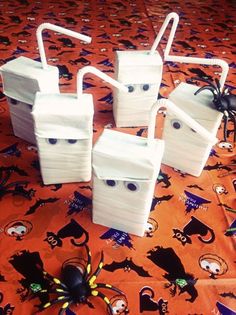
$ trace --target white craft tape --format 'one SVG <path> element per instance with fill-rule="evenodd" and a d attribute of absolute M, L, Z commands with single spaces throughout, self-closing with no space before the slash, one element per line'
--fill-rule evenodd
<path fill-rule="evenodd" d="M 32 107 L 34 103 L 35 95 L 38 91 L 45 93 L 59 93 L 59 71 L 57 67 L 47 64 L 46 59 L 42 36 L 42 30 L 47 29 L 65 34 L 87 42 L 91 42 L 91 38 L 82 34 L 48 23 L 43 23 L 38 28 L 36 32 L 40 56 L 42 63 L 23 56 L 20 57 L 8 62 L 0 68 L 3 82 L 3 89 L 4 93 L 7 97 L 10 110 L 11 118 L 14 134 L 18 137 L 32 143 L 36 142 L 34 134 L 33 122 L 31 115 Z"/>

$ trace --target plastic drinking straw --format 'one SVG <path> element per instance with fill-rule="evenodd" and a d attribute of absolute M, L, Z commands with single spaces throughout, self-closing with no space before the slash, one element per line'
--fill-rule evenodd
<path fill-rule="evenodd" d="M 47 69 L 48 66 L 47 63 L 44 46 L 43 42 L 42 33 L 44 29 L 48 29 L 54 31 L 59 32 L 66 35 L 79 39 L 88 43 L 90 43 L 92 39 L 91 37 L 87 36 L 77 32 L 70 30 L 67 29 L 50 23 L 42 23 L 37 29 L 36 34 L 38 45 L 41 61 L 43 69 Z"/>
<path fill-rule="evenodd" d="M 198 133 L 205 139 L 214 145 L 218 140 L 215 136 L 214 136 L 207 130 L 203 127 L 201 125 L 182 110 L 177 107 L 173 102 L 168 99 L 160 99 L 153 105 L 151 110 L 150 112 L 150 116 L 148 128 L 148 144 L 150 144 L 152 139 L 154 139 L 155 135 L 155 131 L 156 115 L 158 110 L 162 107 L 164 107 L 178 117 L 197 133 Z"/>
<path fill-rule="evenodd" d="M 228 74 L 229 68 L 228 64 L 226 61 L 219 59 L 213 59 L 203 58 L 193 57 L 177 56 L 169 55 L 165 57 L 165 61 L 177 62 L 184 63 L 200 64 L 205 65 L 219 66 L 223 69 L 222 70 L 221 76 L 219 80 L 220 82 L 221 90 L 221 92 L 223 88 Z"/>
<path fill-rule="evenodd" d="M 88 73 L 92 73 L 93 74 L 112 85 L 117 88 L 125 92 L 128 92 L 128 87 L 120 83 L 104 73 L 92 66 L 86 66 L 84 67 L 78 71 L 77 76 L 77 91 L 78 99 L 83 93 L 83 79 L 84 75 Z"/>
<path fill-rule="evenodd" d="M 228 74 L 229 68 L 228 64 L 226 61 L 219 59 L 215 59 L 203 58 L 193 57 L 177 56 L 169 55 L 171 46 L 173 42 L 174 37 L 177 27 L 179 20 L 179 16 L 175 12 L 171 12 L 173 13 L 168 14 L 150 50 L 150 54 L 154 54 L 155 50 L 156 50 L 163 35 L 168 25 L 173 18 L 173 22 L 169 37 L 164 53 L 164 61 L 178 62 L 183 63 L 187 63 L 207 65 L 218 66 L 222 68 L 222 71 L 220 79 L 221 92 L 223 88 Z"/>
<path fill-rule="evenodd" d="M 152 46 L 150 52 L 151 56 L 155 52 L 164 33 L 168 25 L 173 18 L 173 22 L 170 33 L 167 43 L 166 48 L 164 52 L 164 59 L 165 61 L 165 56 L 168 56 L 171 48 L 174 37 L 177 27 L 179 21 L 179 17 L 177 13 L 173 12 L 166 16 L 166 18 Z"/>

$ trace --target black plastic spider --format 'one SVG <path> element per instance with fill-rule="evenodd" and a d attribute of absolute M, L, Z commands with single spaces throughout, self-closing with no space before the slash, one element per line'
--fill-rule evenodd
<path fill-rule="evenodd" d="M 13 167 L 0 167 L 0 201 L 3 196 L 4 196 L 8 194 L 12 194 L 13 196 L 18 195 L 22 196 L 29 200 L 31 200 L 33 195 L 35 191 L 33 189 L 27 190 L 24 188 L 27 187 L 28 183 L 27 181 L 17 181 L 9 183 L 8 182 L 11 176 L 12 172 L 16 172 L 21 175 L 25 176 L 25 172 L 21 170 L 17 168 L 19 167 L 11 166 Z"/>
<path fill-rule="evenodd" d="M 123 300 L 123 305 L 119 305 L 119 312 L 114 312 L 117 314 L 128 314 L 125 294 L 121 290 L 109 284 L 99 283 L 94 283 L 103 266 L 103 252 L 102 252 L 100 261 L 98 267 L 92 275 L 91 272 L 91 254 L 87 245 L 85 245 L 87 256 L 87 263 L 82 264 L 79 259 L 73 258 L 68 260 L 63 263 L 61 273 L 62 281 L 57 278 L 53 277 L 44 271 L 45 276 L 51 279 L 55 286 L 50 289 L 37 289 L 41 286 L 35 283 L 31 284 L 31 288 L 34 293 L 47 293 L 58 294 L 58 297 L 44 304 L 38 306 L 39 308 L 36 313 L 40 312 L 59 302 L 64 302 L 58 314 L 62 315 L 71 304 L 86 304 L 93 309 L 93 306 L 88 299 L 90 296 L 99 297 L 106 303 L 110 314 L 113 315 L 114 311 L 111 302 L 107 296 L 97 290 L 99 288 L 109 289 L 118 293 L 125 298 Z"/>
<path fill-rule="evenodd" d="M 213 99 L 213 103 L 217 110 L 223 113 L 225 115 L 223 116 L 224 122 L 224 141 L 226 141 L 227 135 L 227 127 L 228 121 L 230 118 L 233 122 L 234 126 L 234 143 L 236 140 L 236 117 L 235 119 L 236 111 L 236 95 L 230 94 L 229 90 L 225 87 L 221 92 L 221 88 L 219 80 L 216 77 L 215 82 L 215 84 L 212 82 L 208 80 L 201 78 L 196 78 L 196 79 L 204 82 L 208 84 L 208 85 L 201 87 L 193 94 L 196 95 L 199 93 L 204 90 L 210 90 L 212 93 L 214 98 Z"/>

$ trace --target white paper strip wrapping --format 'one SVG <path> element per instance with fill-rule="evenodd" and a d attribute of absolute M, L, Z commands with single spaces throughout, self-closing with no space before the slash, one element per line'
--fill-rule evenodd
<path fill-rule="evenodd" d="M 139 137 L 126 134 L 116 131 L 105 129 L 93 148 L 93 222 L 137 235 L 143 236 L 146 226 L 151 206 L 156 181 L 159 171 L 164 149 L 164 142 L 161 140 L 153 139 L 149 146 L 146 138 Z"/>
<path fill-rule="evenodd" d="M 116 125 L 118 127 L 147 126 L 149 121 L 149 111 L 157 99 L 158 94 L 162 78 L 163 62 L 161 57 L 156 50 L 169 23 L 173 20 L 170 33 L 166 47 L 166 54 L 168 54 L 170 50 L 174 37 L 179 20 L 178 16 L 174 11 L 166 16 L 164 23 L 159 31 L 150 51 L 117 51 L 116 54 L 115 77 L 118 81 L 128 86 L 133 90 L 128 95 L 121 92 L 114 91 L 113 113 Z"/>
<path fill-rule="evenodd" d="M 7 101 L 9 105 L 11 120 L 12 125 L 15 136 L 16 136 L 27 141 L 31 143 L 36 143 L 35 134 L 30 130 L 34 130 L 34 125 L 31 114 L 32 106 L 28 104 L 21 102 L 11 98 L 7 97 Z M 28 126 L 28 128 L 25 127 Z"/>
<path fill-rule="evenodd" d="M 1 67 L 0 70 L 2 77 L 4 94 L 10 99 L 18 101 L 18 110 L 13 110 L 14 114 L 14 117 L 11 116 L 14 134 L 23 139 L 30 142 L 35 143 L 34 131 L 33 126 L 33 121 L 31 115 L 32 105 L 34 104 L 35 94 L 39 91 L 46 93 L 59 93 L 59 69 L 55 66 L 47 65 L 45 53 L 43 45 L 42 32 L 45 28 L 71 36 L 84 41 L 90 42 L 91 38 L 82 34 L 48 23 L 43 23 L 38 27 L 36 32 L 40 55 L 42 63 L 23 56 L 10 61 Z M 21 114 L 25 112 L 27 119 L 25 119 Z M 8 104 L 11 108 L 11 103 Z"/>
<path fill-rule="evenodd" d="M 86 139 L 79 139 L 74 143 L 69 142 L 70 139 L 57 139 L 56 144 L 50 144 L 49 139 L 45 138 L 41 138 L 37 136 L 38 154 L 39 152 L 41 173 L 43 180 L 44 184 L 68 183 L 73 182 L 89 181 L 91 178 L 91 160 L 92 138 Z"/>
<path fill-rule="evenodd" d="M 79 100 L 76 94 L 47 94 L 39 92 L 36 94 L 34 107 L 32 113 L 35 123 L 35 134 L 42 138 L 74 139 L 87 139 L 92 136 L 93 108 L 93 98 L 91 94 L 83 94 Z"/>
<path fill-rule="evenodd" d="M 32 113 L 35 123 L 35 131 L 39 153 L 41 172 L 44 184 L 49 184 L 88 181 L 91 179 L 91 161 L 92 139 L 93 129 L 92 131 L 93 117 L 93 99 L 91 94 L 83 94 L 79 100 L 76 94 L 46 94 L 38 92 L 35 99 L 35 104 Z M 50 139 L 54 139 L 51 144 Z M 52 143 L 56 140 L 55 144 Z"/>
<path fill-rule="evenodd" d="M 51 94 L 39 92 L 36 93 L 35 101 L 32 113 L 35 124 L 35 131 L 39 153 L 40 164 L 42 177 L 45 184 L 49 184 L 75 182 L 88 181 L 91 179 L 91 160 L 93 132 L 93 119 L 94 111 L 93 98 L 91 94 L 83 93 L 83 79 L 85 74 L 90 73 L 97 76 L 120 89 L 127 90 L 124 86 L 99 70 L 91 66 L 87 66 L 79 70 L 77 74 L 77 94 L 63 94 L 55 93 Z"/>
<path fill-rule="evenodd" d="M 157 98 L 158 93 L 162 77 L 162 72 L 163 62 L 158 52 L 156 52 L 152 55 L 149 55 L 148 51 L 116 51 L 115 79 L 127 86 L 133 90 L 128 94 L 118 90 L 114 90 L 113 113 L 115 121 L 117 127 L 147 126 L 148 122 L 150 109 Z"/>
<path fill-rule="evenodd" d="M 1 72 L 3 79 L 3 86 L 4 94 L 9 97 L 31 105 L 33 105 L 36 91 L 42 91 L 50 93 L 55 93 L 59 92 L 59 72 L 57 67 L 53 66 L 49 66 L 46 70 L 42 68 L 41 63 L 28 58 L 23 56 L 22 56 L 7 63 L 1 67 Z"/>
<path fill-rule="evenodd" d="M 211 141 L 204 139 L 190 127 L 185 124 L 181 119 L 167 110 L 167 115 L 165 119 L 163 131 L 163 138 L 165 142 L 165 150 L 163 158 L 163 163 L 187 173 L 196 176 L 200 176 L 209 156 L 213 143 Z M 195 96 L 194 93 L 199 87 L 185 83 L 181 83 L 169 96 L 169 100 L 173 102 L 179 109 L 181 109 L 207 130 L 212 136 L 214 138 L 220 125 L 223 114 L 216 110 L 212 104 L 212 93 L 209 91 L 205 91 Z M 179 125 L 179 129 L 173 127 Z"/>
<path fill-rule="evenodd" d="M 31 114 L 32 108 L 34 101 L 35 95 L 37 91 L 44 91 L 48 93 L 55 93 L 59 92 L 59 73 L 58 68 L 54 66 L 50 66 L 45 70 L 42 68 L 41 63 L 22 56 L 9 62 L 1 67 L 1 72 L 3 84 L 3 89 L 4 93 L 7 97 L 8 104 L 10 109 L 11 120 L 15 136 L 34 144 L 36 143 L 33 126 L 33 122 Z M 17 103 L 14 107 L 13 103 Z"/>

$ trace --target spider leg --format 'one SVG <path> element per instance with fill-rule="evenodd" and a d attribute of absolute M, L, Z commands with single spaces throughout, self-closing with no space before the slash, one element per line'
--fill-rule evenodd
<path fill-rule="evenodd" d="M 109 284 L 101 283 L 98 283 L 94 284 L 90 286 L 92 288 L 90 289 L 101 288 L 106 288 L 114 291 L 122 295 L 125 295 L 124 292 L 117 288 Z"/>
<path fill-rule="evenodd" d="M 91 253 L 88 246 L 86 244 L 83 246 L 85 246 L 87 254 L 88 259 L 87 264 L 86 270 L 84 276 L 84 277 L 86 280 L 89 275 L 91 271 Z"/>
<path fill-rule="evenodd" d="M 44 276 L 45 276 L 54 282 L 54 283 L 62 288 L 67 292 L 68 292 L 68 290 L 67 286 L 63 283 L 57 278 L 52 276 L 45 271 L 43 271 Z"/>
<path fill-rule="evenodd" d="M 66 310 L 73 302 L 74 301 L 70 300 L 64 303 L 59 311 L 58 315 L 63 315 Z"/>
<path fill-rule="evenodd" d="M 215 90 L 216 92 L 215 88 L 214 88 L 210 86 L 204 86 L 200 88 L 193 94 L 196 95 L 204 90 L 210 90 L 212 93 L 214 97 L 214 99 L 215 99 L 217 95 L 216 96 Z"/>
<path fill-rule="evenodd" d="M 38 292 L 41 293 L 54 293 L 54 294 L 56 293 L 65 295 L 65 296 L 70 294 L 69 291 L 64 290 L 60 288 L 56 288 L 54 289 L 43 289 Z"/>
<path fill-rule="evenodd" d="M 101 258 L 97 268 L 88 281 L 89 282 L 89 286 L 91 287 L 99 274 L 102 269 L 103 265 L 104 255 L 102 250 L 101 257 Z"/>
<path fill-rule="evenodd" d="M 111 315 L 113 314 L 113 311 L 110 301 L 107 296 L 106 297 L 103 293 L 96 291 L 98 290 L 92 290 L 91 293 L 91 295 L 96 297 L 97 296 L 101 298 L 102 299 L 104 300 L 107 305 L 109 309 Z"/>
<path fill-rule="evenodd" d="M 62 307 L 66 308 L 67 307 L 69 303 L 68 300 L 70 301 L 70 297 L 66 296 L 60 296 L 44 304 L 39 306 L 39 308 L 36 313 L 42 312 L 43 311 L 51 306 L 52 306 L 57 303 L 64 301 L 65 301 L 65 302 Z"/>
<path fill-rule="evenodd" d="M 224 117 L 223 115 L 224 123 L 224 127 L 223 131 L 224 137 L 224 141 L 226 141 L 227 137 L 227 129 L 228 119 L 229 115 L 227 111 L 224 111 Z"/>
<path fill-rule="evenodd" d="M 234 126 L 234 139 L 233 137 L 234 140 L 232 141 L 236 142 L 236 118 L 234 114 L 230 111 L 229 110 L 229 115 L 233 122 Z"/>
<path fill-rule="evenodd" d="M 216 85 L 218 93 L 221 93 L 221 89 L 220 82 L 218 78 L 215 78 Z"/>

